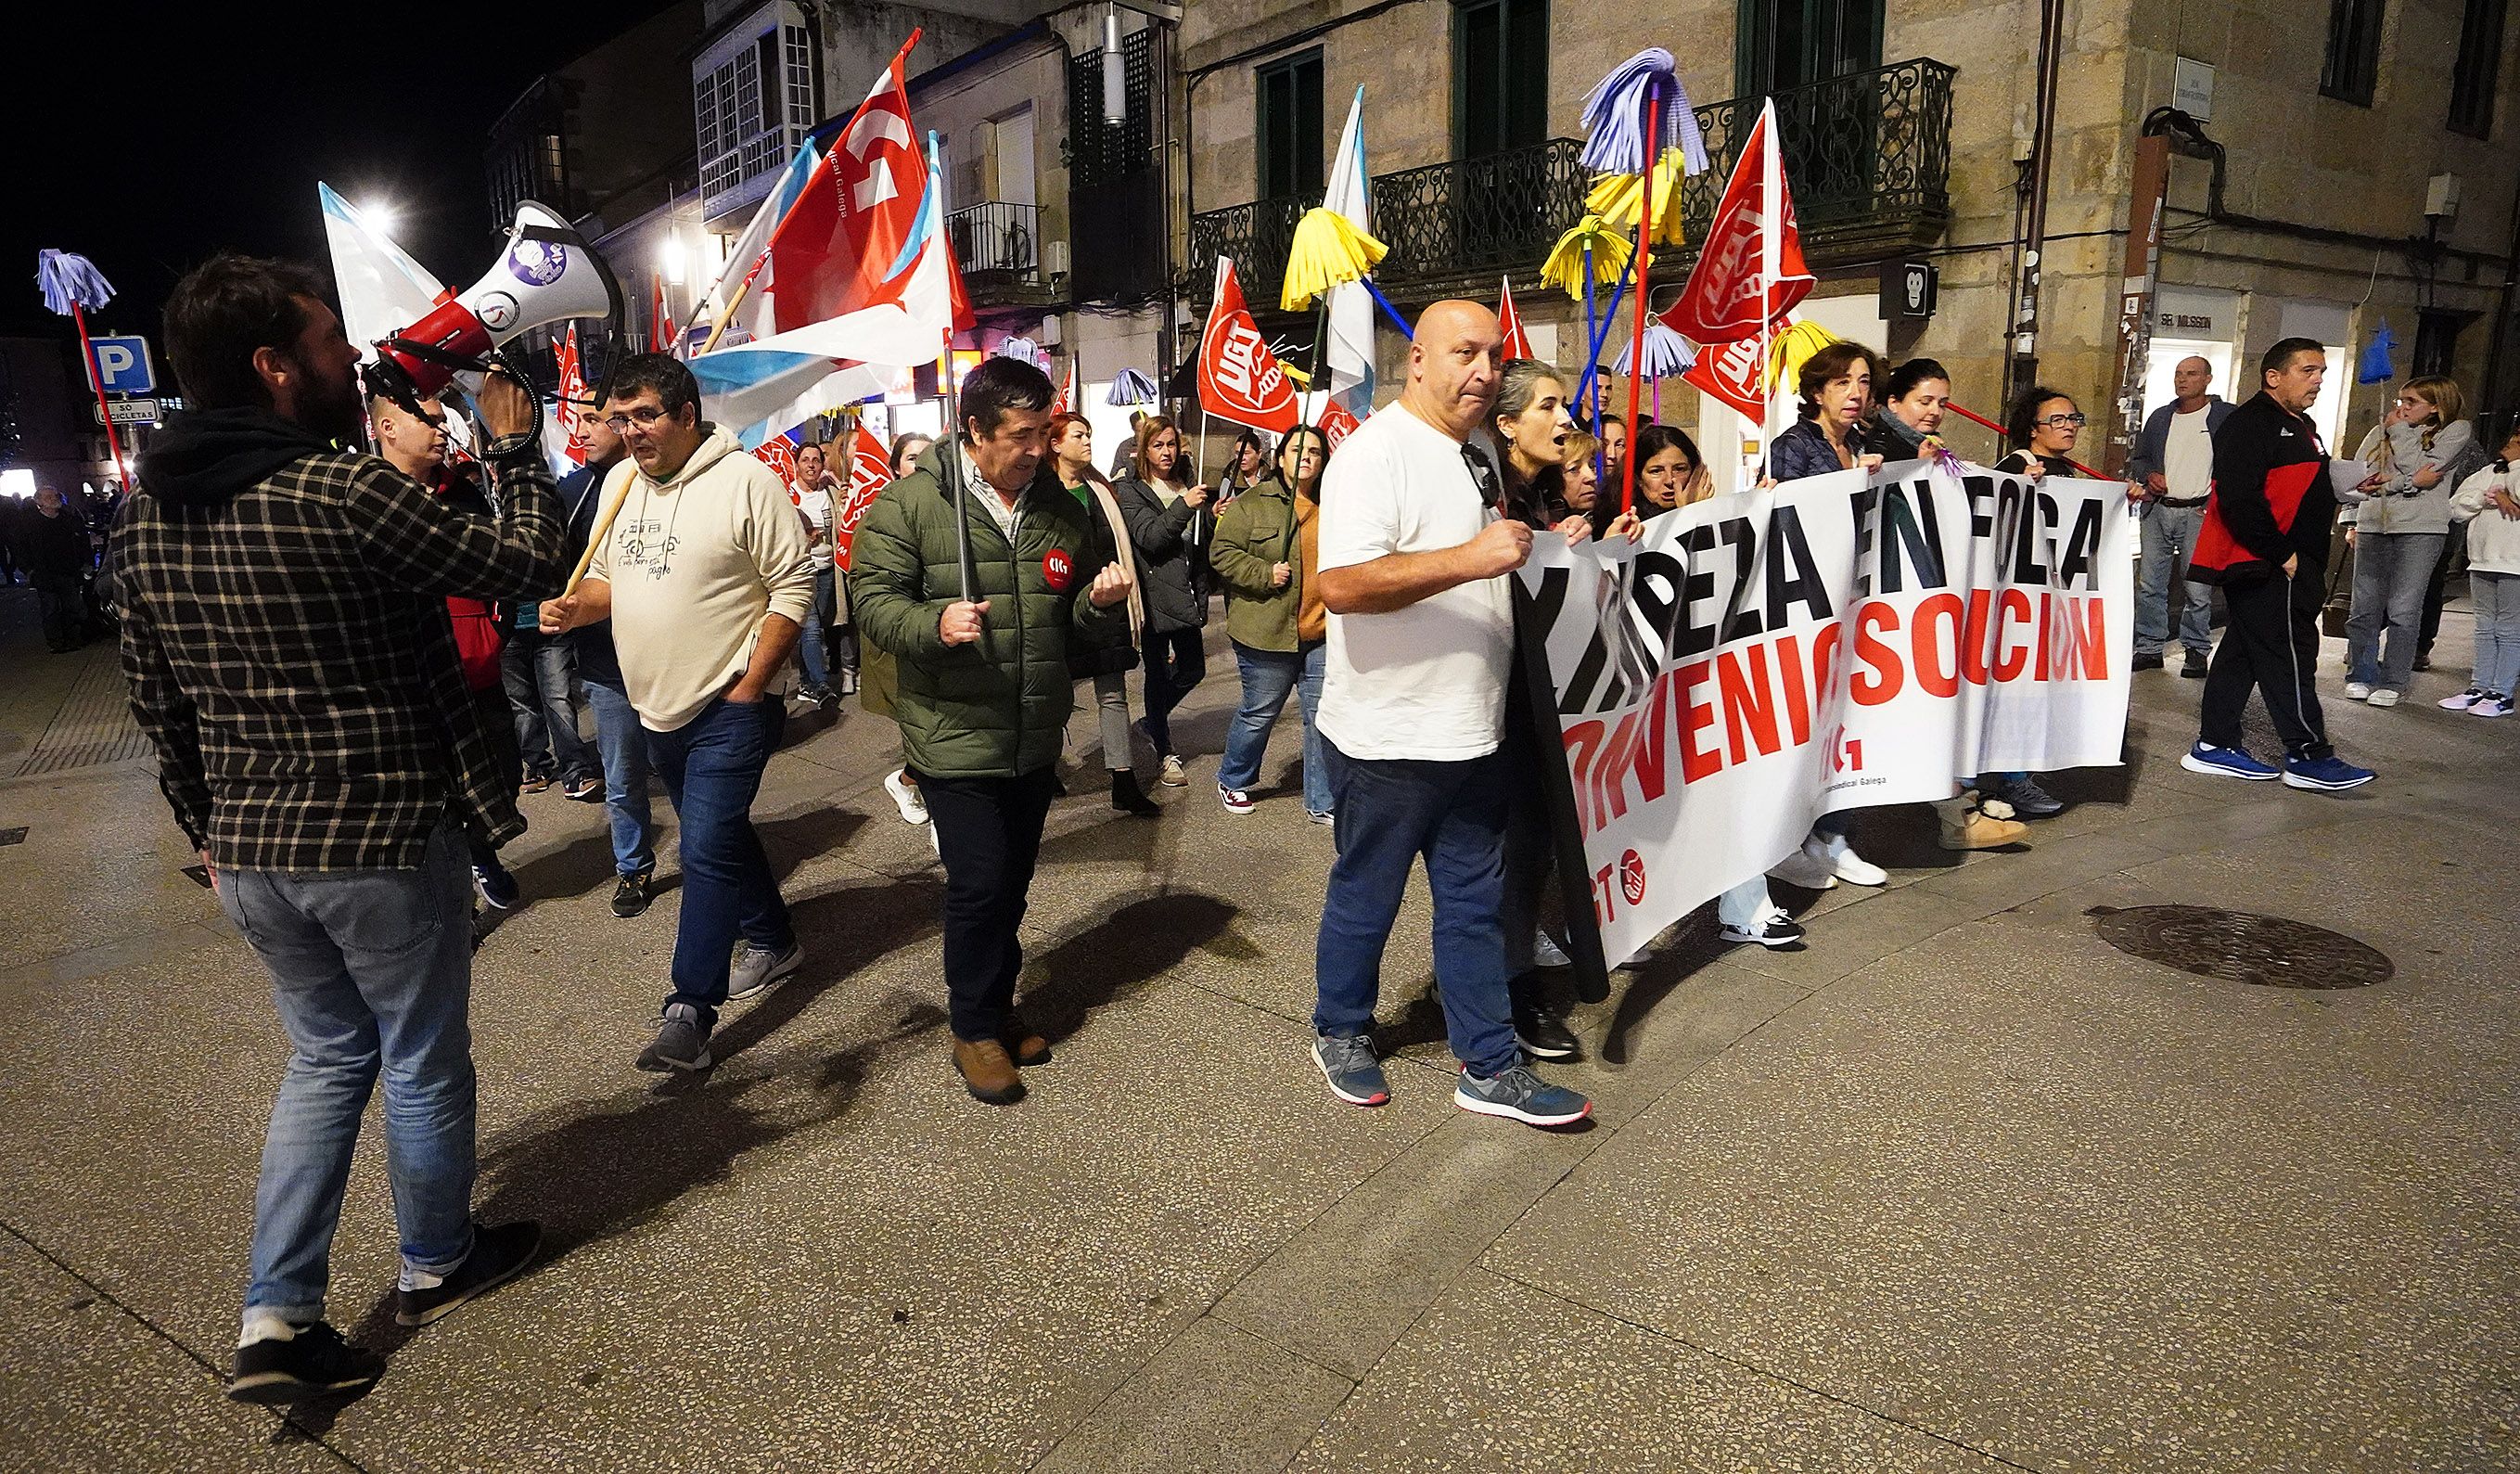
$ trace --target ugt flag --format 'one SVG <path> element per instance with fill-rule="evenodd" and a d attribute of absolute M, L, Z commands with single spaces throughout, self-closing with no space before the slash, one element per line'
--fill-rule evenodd
<path fill-rule="evenodd" d="M 1701 253 L 1677 302 L 1660 316 L 1665 324 L 1695 344 L 1708 345 L 1757 336 L 1765 325 L 1785 313 L 1810 293 L 1816 284 L 1803 259 L 1791 197 L 1784 184 L 1772 101 L 1747 140 L 1706 232 Z"/>
<path fill-rule="evenodd" d="M 860 422 L 856 426 L 852 444 L 846 492 L 834 514 L 833 529 L 834 557 L 838 568 L 848 570 L 854 534 L 879 491 L 894 478 L 883 442 Z"/>
<path fill-rule="evenodd" d="M 1199 349 L 1198 385 L 1200 404 L 1209 414 L 1264 431 L 1281 434 L 1294 426 L 1299 417 L 1295 392 L 1283 370 L 1258 331 L 1241 292 L 1231 257 L 1218 257 L 1214 298 Z"/>

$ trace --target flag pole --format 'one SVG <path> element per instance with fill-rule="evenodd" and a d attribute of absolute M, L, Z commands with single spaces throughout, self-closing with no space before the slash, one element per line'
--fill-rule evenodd
<path fill-rule="evenodd" d="M 1762 389 L 1759 440 L 1762 466 L 1766 463 L 1771 428 L 1775 419 L 1776 382 L 1772 341 L 1774 331 L 1772 302 L 1776 282 L 1780 270 L 1781 163 L 1772 96 L 1765 105 L 1761 130 L 1762 219 L 1761 271 L 1762 290 L 1760 380 Z"/>
<path fill-rule="evenodd" d="M 1594 345 L 1596 321 L 1595 288 L 1592 247 L 1588 241 L 1583 249 L 1583 262 L 1585 292 L 1586 339 L 1588 346 Z M 1598 433 L 1602 427 L 1601 386 L 1588 360 L 1586 379 L 1591 380 L 1593 429 L 1598 440 L 1595 455 L 1597 479 L 1606 471 L 1604 454 L 1598 439 Z"/>
<path fill-rule="evenodd" d="M 100 364 L 84 322 L 83 309 L 74 296 L 71 300 L 71 313 L 94 389 L 115 469 L 116 478 L 123 490 L 129 491 L 130 474 L 119 446 L 119 440 L 104 386 Z"/>
<path fill-rule="evenodd" d="M 1639 204 L 1639 229 L 1636 261 L 1637 301 L 1634 307 L 1634 328 L 1631 360 L 1629 410 L 1630 434 L 1633 441 L 1639 406 L 1643 339 L 1649 301 L 1649 248 L 1652 236 L 1652 189 L 1660 153 L 1660 98 L 1658 90 L 1648 93 L 1646 119 L 1646 155 Z M 1637 455 L 1631 454 L 1623 462 L 1622 512 L 1634 513 Z"/>

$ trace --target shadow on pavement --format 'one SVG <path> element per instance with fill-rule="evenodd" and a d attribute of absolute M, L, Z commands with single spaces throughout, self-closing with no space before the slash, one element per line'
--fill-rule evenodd
<path fill-rule="evenodd" d="M 756 829 L 771 857 L 773 873 L 783 880 L 806 862 L 845 847 L 851 837 L 870 821 L 865 814 L 831 803 L 819 802 L 775 819 L 756 822 Z"/>
<path fill-rule="evenodd" d="M 1250 951 L 1230 928 L 1239 910 L 1220 899 L 1196 892 L 1175 891 L 1122 903 L 1102 920 L 1064 939 L 1027 964 L 1030 981 L 1018 997 L 1025 1021 L 1055 1045 L 1076 1034 L 1093 1009 L 1128 997 L 1183 960 L 1192 950 L 1207 948 L 1239 958 Z"/>
<path fill-rule="evenodd" d="M 1630 1033 L 1685 980 L 1732 949 L 1717 937 L 1714 908 L 1710 904 L 1681 920 L 1662 937 L 1663 947 L 1631 970 L 1602 1034 L 1598 1055 L 1605 1064 L 1624 1065 L 1631 1062 Z"/>

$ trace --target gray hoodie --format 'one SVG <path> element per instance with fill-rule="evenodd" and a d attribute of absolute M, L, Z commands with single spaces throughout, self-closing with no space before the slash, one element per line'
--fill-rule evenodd
<path fill-rule="evenodd" d="M 2451 524 L 2451 501 L 2459 481 L 2483 463 L 2469 422 L 2461 420 L 2437 428 L 2427 449 L 2421 427 L 2403 424 L 2374 428 L 2362 441 L 2359 457 L 2390 478 L 2378 490 L 2361 497 L 2346 491 L 2339 498 L 2350 504 L 2358 502 L 2355 524 L 2360 531 L 2371 533 L 2447 533 Z M 2412 479 L 2415 472 L 2428 465 L 2440 469 L 2441 476 L 2430 488 L 2418 488 Z"/>

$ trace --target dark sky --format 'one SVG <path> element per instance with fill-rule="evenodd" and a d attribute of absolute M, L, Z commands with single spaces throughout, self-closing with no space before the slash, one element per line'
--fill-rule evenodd
<path fill-rule="evenodd" d="M 7 79 L 0 81 L 0 335 L 43 334 L 66 325 L 45 310 L 33 280 L 37 250 L 50 246 L 90 256 L 119 292 L 93 327 L 157 335 L 158 307 L 180 273 L 219 247 L 301 258 L 330 272 L 315 187 L 321 178 L 354 201 L 390 199 L 402 211 L 395 235 L 421 263 L 454 286 L 470 283 L 492 259 L 482 159 L 488 128 L 531 80 L 662 7 L 645 0 L 616 4 L 358 3 L 313 6 L 29 0 L 9 21 Z M 688 96 L 658 99 L 688 117 Z"/>

